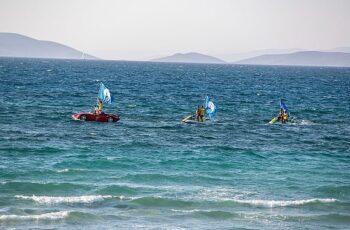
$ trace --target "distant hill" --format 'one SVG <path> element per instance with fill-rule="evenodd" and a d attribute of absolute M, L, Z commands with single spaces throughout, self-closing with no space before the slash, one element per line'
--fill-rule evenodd
<path fill-rule="evenodd" d="M 333 66 L 346 67 L 350 67 L 350 53 L 334 52 L 305 51 L 301 52 L 297 52 L 289 54 L 281 54 L 263 55 L 235 62 L 235 64 L 241 64 L 262 65 L 286 65 L 309 66 Z"/>
<path fill-rule="evenodd" d="M 350 47 L 338 47 L 336 48 L 335 48 L 327 50 L 323 50 L 323 51 L 328 52 L 337 52 L 350 53 Z"/>
<path fill-rule="evenodd" d="M 223 55 L 225 56 L 221 58 L 223 58 L 229 62 L 232 63 L 242 60 L 259 56 L 263 55 L 272 54 L 285 54 L 297 52 L 306 51 L 302 49 L 293 48 L 295 49 L 269 49 L 257 50 L 248 52 L 240 53 L 234 53 Z"/>
<path fill-rule="evenodd" d="M 310 51 L 331 52 L 335 52 L 350 53 L 350 47 L 338 47 L 336 48 L 321 50 L 308 50 L 299 48 L 287 49 L 271 49 L 257 50 L 249 52 L 241 53 L 237 53 L 225 54 L 225 55 L 221 57 L 228 61 L 232 63 L 242 60 L 248 59 L 259 56 L 263 55 L 288 54 L 297 52 Z"/>
<path fill-rule="evenodd" d="M 0 33 L 0 56 L 13 57 L 43 58 L 71 59 L 98 59 L 95 57 L 87 54 L 83 54 L 83 52 L 56 42 L 46 41 L 37 40 L 29 37 L 14 33 Z"/>
<path fill-rule="evenodd" d="M 222 60 L 215 57 L 210 56 L 198 53 L 191 52 L 193 53 L 183 53 L 185 54 L 180 53 L 174 54 L 174 55 L 156 59 L 152 59 L 151 61 L 158 62 L 173 62 L 192 63 L 208 63 L 221 64 L 226 63 L 226 62 Z"/>

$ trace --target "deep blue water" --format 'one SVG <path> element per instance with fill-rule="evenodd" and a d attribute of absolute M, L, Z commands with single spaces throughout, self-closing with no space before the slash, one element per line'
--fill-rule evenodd
<path fill-rule="evenodd" d="M 227 65 L 178 64 L 99 61 L 83 61 L 0 58 L 0 228 L 83 229 L 264 229 L 350 229 L 350 68 L 271 67 Z M 78 112 L 89 111 L 96 99 L 99 81 L 103 81 L 115 97 L 115 105 L 105 107 L 107 112 L 120 114 L 121 120 L 117 123 L 73 122 L 71 115 Z M 191 125 L 180 123 L 181 119 L 194 111 L 207 95 L 211 96 L 219 108 L 217 119 L 203 124 Z M 268 121 L 279 112 L 279 98 L 284 98 L 294 119 L 294 123 L 268 125 Z"/>

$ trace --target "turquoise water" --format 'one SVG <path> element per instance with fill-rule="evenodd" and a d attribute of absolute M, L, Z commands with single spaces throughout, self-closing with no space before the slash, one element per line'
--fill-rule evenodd
<path fill-rule="evenodd" d="M 10 59 L 1 58 L 0 63 L 0 228 L 73 229 L 277 229 L 349 229 L 350 217 L 350 68 L 273 67 L 255 66 L 147 63 L 135 62 Z M 122 119 L 117 123 L 100 123 L 72 121 L 71 115 L 78 112 L 89 111 L 94 103 L 101 79 L 114 95 L 117 104 L 106 107 L 106 112 L 118 113 Z M 215 121 L 196 125 L 181 124 L 181 119 L 195 110 L 208 93 L 220 107 Z M 268 125 L 268 121 L 279 112 L 279 98 L 285 98 L 295 123 Z"/>

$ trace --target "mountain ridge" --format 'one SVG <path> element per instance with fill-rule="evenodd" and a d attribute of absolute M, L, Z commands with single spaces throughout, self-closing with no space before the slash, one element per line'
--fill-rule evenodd
<path fill-rule="evenodd" d="M 350 53 L 338 52 L 311 51 L 302 51 L 300 52 L 296 52 L 288 54 L 270 54 L 262 55 L 255 57 L 241 60 L 233 63 L 236 64 L 261 65 L 279 65 L 302 66 L 319 66 L 342 67 L 350 67 Z"/>
<path fill-rule="evenodd" d="M 37 58 L 46 58 L 69 59 L 90 59 L 95 60 L 99 58 L 88 54 L 84 54 L 83 52 L 63 44 L 56 42 L 51 41 L 39 40 L 32 38 L 28 36 L 15 33 L 0 32 L 0 56 L 5 57 L 14 57 Z"/>
<path fill-rule="evenodd" d="M 228 62 L 222 59 L 212 56 L 195 52 L 183 53 L 176 53 L 172 55 L 148 60 L 152 62 L 196 63 L 229 64 L 271 65 L 316 66 L 329 66 L 350 67 L 350 47 L 345 46 L 319 51 L 310 51 L 298 49 L 280 50 L 267 49 L 240 55 L 241 57 L 248 54 L 247 58 L 243 58 L 233 62 Z M 90 59 L 95 60 L 100 58 L 98 58 L 63 44 L 57 42 L 34 39 L 28 36 L 15 33 L 0 32 L 0 57 L 13 57 L 36 58 L 76 59 Z M 255 54 L 253 53 L 261 55 L 251 56 Z M 294 50 L 296 52 L 290 52 Z M 284 51 L 286 53 L 280 53 Z"/>
<path fill-rule="evenodd" d="M 225 61 L 215 57 L 195 52 L 191 52 L 187 53 L 176 53 L 172 55 L 154 59 L 149 60 L 155 62 L 166 62 L 185 63 L 206 63 L 211 64 L 209 63 L 216 64 L 223 64 L 227 63 Z"/>

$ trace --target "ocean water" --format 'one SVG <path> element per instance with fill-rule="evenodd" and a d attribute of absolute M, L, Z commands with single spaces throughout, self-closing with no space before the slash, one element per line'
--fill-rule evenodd
<path fill-rule="evenodd" d="M 86 61 L 0 58 L 0 229 L 7 229 L 350 229 L 350 68 L 273 67 L 228 65 L 178 64 L 103 61 Z M 105 108 L 106 112 L 117 113 L 122 119 L 117 123 L 101 123 L 73 121 L 71 115 L 78 112 L 89 111 L 95 101 L 100 81 L 104 82 L 114 95 L 116 104 Z M 191 125 L 179 122 L 194 111 L 197 105 L 202 103 L 206 94 L 212 97 L 219 109 L 216 119 L 203 124 Z M 285 98 L 294 123 L 268 125 L 268 121 L 279 112 L 279 98 Z"/>

